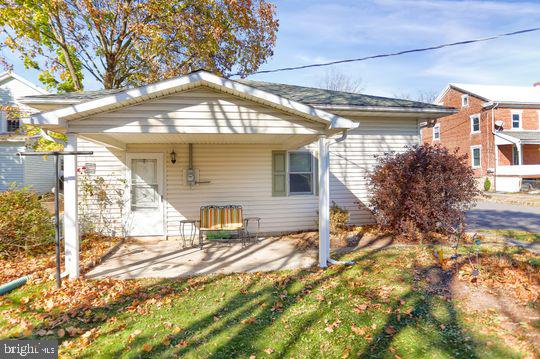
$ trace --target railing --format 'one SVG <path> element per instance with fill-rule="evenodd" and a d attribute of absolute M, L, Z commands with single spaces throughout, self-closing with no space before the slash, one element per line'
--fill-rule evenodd
<path fill-rule="evenodd" d="M 510 175 L 519 176 L 526 176 L 530 175 L 535 176 L 540 176 L 540 164 L 536 165 L 515 165 L 501 166 L 497 166 L 496 171 L 496 175 L 502 175 L 506 176 Z"/>

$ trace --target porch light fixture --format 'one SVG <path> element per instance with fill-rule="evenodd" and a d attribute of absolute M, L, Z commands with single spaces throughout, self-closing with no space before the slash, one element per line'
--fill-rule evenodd
<path fill-rule="evenodd" d="M 171 162 L 173 164 L 177 163 L 176 162 L 176 154 L 174 150 L 174 148 L 170 154 Z"/>

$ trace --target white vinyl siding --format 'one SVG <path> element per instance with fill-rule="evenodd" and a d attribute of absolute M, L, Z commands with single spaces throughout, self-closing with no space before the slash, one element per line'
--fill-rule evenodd
<path fill-rule="evenodd" d="M 184 174 L 188 159 L 188 144 L 128 144 L 127 152 L 158 152 L 164 154 L 165 178 L 165 210 L 166 228 L 168 236 L 177 236 L 179 232 L 179 221 L 183 219 L 198 219 L 200 206 L 214 204 L 218 205 L 237 204 L 244 206 L 245 216 L 258 216 L 263 219 L 262 230 L 266 232 L 281 232 L 312 229 L 316 228 L 318 201 L 317 195 L 272 197 L 272 150 L 280 149 L 274 145 L 232 144 L 193 144 L 193 166 L 198 170 L 199 180 L 211 182 L 191 187 L 185 184 Z M 330 181 L 330 199 L 351 212 L 351 223 L 360 224 L 373 223 L 373 218 L 367 206 L 369 198 L 367 176 L 377 163 L 377 156 L 389 151 L 403 151 L 405 147 L 418 143 L 417 123 L 416 119 L 362 119 L 362 128 L 351 131 L 346 141 L 331 146 Z M 111 151 L 99 145 L 79 140 L 79 150 L 94 150 L 94 157 L 79 157 L 79 167 L 88 162 L 96 163 L 96 173 L 121 186 L 117 181 L 125 172 L 124 162 L 125 154 L 121 151 Z M 178 162 L 172 165 L 169 154 L 174 148 Z M 110 214 L 117 217 L 121 211 L 115 207 Z M 313 149 L 317 147 L 314 143 L 306 148 Z"/>
<path fill-rule="evenodd" d="M 374 118 L 368 119 L 362 118 L 360 127 L 350 131 L 346 141 L 330 146 L 330 199 L 350 212 L 351 223 L 360 225 L 374 222 L 373 216 L 368 208 L 369 198 L 368 181 L 367 177 L 377 164 L 377 157 L 388 152 L 400 152 L 405 150 L 407 146 L 418 144 L 418 137 L 417 120 L 412 118 Z M 354 117 L 347 117 L 354 120 Z"/>
<path fill-rule="evenodd" d="M 317 228 L 318 195 L 282 196 L 272 196 L 272 151 L 299 150 L 292 147 L 284 148 L 282 144 L 262 143 L 208 143 L 220 138 L 203 136 L 179 138 L 183 143 L 151 144 L 127 144 L 126 153 L 149 153 L 156 152 L 164 154 L 164 215 L 166 235 L 179 236 L 179 221 L 185 219 L 198 219 L 200 206 L 238 204 L 244 207 L 245 216 L 257 216 L 262 218 L 262 232 L 282 232 L 313 229 Z M 243 140 L 230 134 L 235 131 L 252 140 L 268 141 L 269 136 L 260 134 L 275 129 L 284 129 L 293 136 L 309 131 L 313 124 L 307 124 L 301 119 L 232 96 L 203 89 L 199 89 L 112 112 L 70 122 L 70 129 L 96 133 L 122 131 L 135 134 L 133 138 L 140 141 L 149 133 L 164 133 L 168 131 L 192 131 L 199 133 L 222 131 L 221 141 Z M 347 140 L 330 146 L 330 199 L 351 212 L 351 222 L 357 224 L 373 223 L 373 218 L 367 206 L 369 198 L 367 176 L 377 163 L 377 156 L 393 151 L 403 151 L 406 146 L 418 143 L 418 121 L 413 118 L 356 118 L 348 116 L 351 120 L 360 120 L 361 126 L 357 129 L 350 131 Z M 79 150 L 94 150 L 94 156 L 80 157 L 78 162 L 80 167 L 87 162 L 96 163 L 96 174 L 105 177 L 117 186 L 122 186 L 118 179 L 126 177 L 125 151 L 113 150 L 79 139 Z M 198 181 L 210 181 L 191 187 L 185 181 L 185 171 L 188 166 L 188 142 L 190 138 L 193 143 L 193 166 L 197 171 Z M 304 148 L 316 154 L 319 148 L 315 142 Z M 112 208 L 111 219 L 119 216 L 120 208 Z M 172 165 L 169 154 L 174 149 L 177 162 Z"/>
<path fill-rule="evenodd" d="M 12 183 L 22 186 L 24 185 L 24 166 L 22 158 L 21 158 L 15 154 L 25 148 L 22 143 L 7 142 L 3 143 L 0 142 L 0 191 L 8 189 Z"/>
<path fill-rule="evenodd" d="M 18 98 L 19 99 L 25 96 L 39 95 L 43 94 L 30 86 L 22 82 L 17 79 L 12 78 L 8 78 L 0 82 L 0 104 L 4 105 L 15 106 L 19 107 L 23 112 L 36 112 L 35 110 L 29 107 L 18 102 Z"/>
<path fill-rule="evenodd" d="M 29 186 L 34 190 L 40 193 L 50 192 L 55 187 L 55 168 L 54 159 L 52 156 L 42 157 L 29 156 L 24 158 L 25 177 L 24 182 L 25 186 Z"/>
<path fill-rule="evenodd" d="M 20 157 L 16 153 L 25 151 L 24 143 L 20 142 L 7 141 L 5 142 L 0 142 L 0 190 L 7 190 L 13 182 L 18 187 L 29 187 L 30 189 L 40 193 L 51 191 L 54 185 L 54 161 L 52 157 L 45 158 L 43 157 Z"/>
<path fill-rule="evenodd" d="M 90 179 L 98 177 L 103 177 L 108 185 L 108 193 L 110 197 L 115 199 L 109 209 L 107 215 L 112 224 L 111 228 L 116 231 L 117 236 L 121 234 L 123 220 L 121 214 L 121 207 L 116 195 L 115 190 L 119 190 L 126 189 L 125 184 L 121 182 L 126 179 L 125 153 L 122 151 L 116 151 L 105 147 L 79 138 L 77 141 L 78 147 L 78 151 L 93 151 L 93 156 L 78 156 L 77 161 L 77 167 L 80 168 L 89 164 L 95 164 L 95 173 L 88 175 Z M 99 211 L 97 203 L 93 202 L 89 204 L 90 210 L 96 213 Z M 82 201 L 82 190 L 79 182 L 79 201 Z M 122 203 L 127 203 L 127 197 L 125 197 Z M 129 220 L 124 218 L 126 222 Z"/>
<path fill-rule="evenodd" d="M 314 135 L 324 126 L 256 103 L 227 94 L 219 93 L 210 89 L 200 88 L 152 100 L 137 105 L 110 112 L 97 114 L 84 119 L 70 121 L 69 128 L 75 132 L 112 133 L 116 132 L 133 133 L 192 134 L 294 134 Z"/>
<path fill-rule="evenodd" d="M 292 196 L 272 197 L 272 151 L 277 147 L 270 145 L 219 145 L 193 144 L 193 166 L 198 170 L 199 180 L 211 182 L 190 187 L 185 182 L 183 171 L 188 167 L 187 145 L 174 145 L 177 156 L 177 163 L 173 165 L 170 161 L 165 161 L 166 173 L 166 213 L 169 235 L 177 235 L 179 221 L 183 219 L 198 219 L 200 206 L 213 204 L 217 205 L 238 204 L 244 207 L 245 216 L 257 216 L 262 218 L 262 230 L 268 232 L 278 232 L 316 228 L 318 201 L 317 196 Z M 143 149 L 147 151 L 161 146 L 129 146 L 129 151 Z"/>

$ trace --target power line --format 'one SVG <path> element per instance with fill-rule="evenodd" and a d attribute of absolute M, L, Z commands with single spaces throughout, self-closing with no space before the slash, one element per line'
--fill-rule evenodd
<path fill-rule="evenodd" d="M 480 42 L 484 42 L 500 38 L 518 35 L 526 33 L 535 32 L 540 30 L 540 26 L 536 28 L 533 28 L 495 35 L 487 37 L 437 45 L 423 48 L 413 49 L 390 53 L 374 55 L 358 58 L 340 60 L 328 62 L 297 66 L 265 70 L 256 71 L 247 75 L 270 73 L 303 69 L 317 67 L 321 67 L 345 63 L 365 61 L 371 59 L 398 56 L 411 53 L 430 51 L 450 47 Z M 244 75 L 241 73 L 235 73 L 230 76 L 239 76 Z"/>

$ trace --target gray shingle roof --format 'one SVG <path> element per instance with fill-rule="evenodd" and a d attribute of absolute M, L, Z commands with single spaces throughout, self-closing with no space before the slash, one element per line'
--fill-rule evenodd
<path fill-rule="evenodd" d="M 68 101 L 73 100 L 74 102 L 78 102 L 92 100 L 107 96 L 113 94 L 121 92 L 127 89 L 109 89 L 107 90 L 99 90 L 76 92 L 42 95 L 26 96 L 22 99 L 27 100 L 64 100 Z"/>
<path fill-rule="evenodd" d="M 249 80 L 239 80 L 240 83 L 295 101 L 305 104 L 315 106 L 326 106 L 330 107 L 335 106 L 369 107 L 431 109 L 438 110 L 450 108 L 427 103 L 408 100 L 337 91 L 293 85 Z M 24 97 L 24 100 L 33 101 L 47 100 L 77 103 L 92 100 L 126 90 L 124 89 L 113 89 L 111 90 L 102 90 L 32 96 Z"/>
<path fill-rule="evenodd" d="M 241 83 L 299 102 L 310 105 L 343 106 L 374 107 L 396 107 L 419 108 L 427 108 L 440 109 L 444 107 L 433 104 L 426 103 L 408 100 L 345 92 L 293 85 L 258 81 L 244 80 L 240 80 Z"/>

